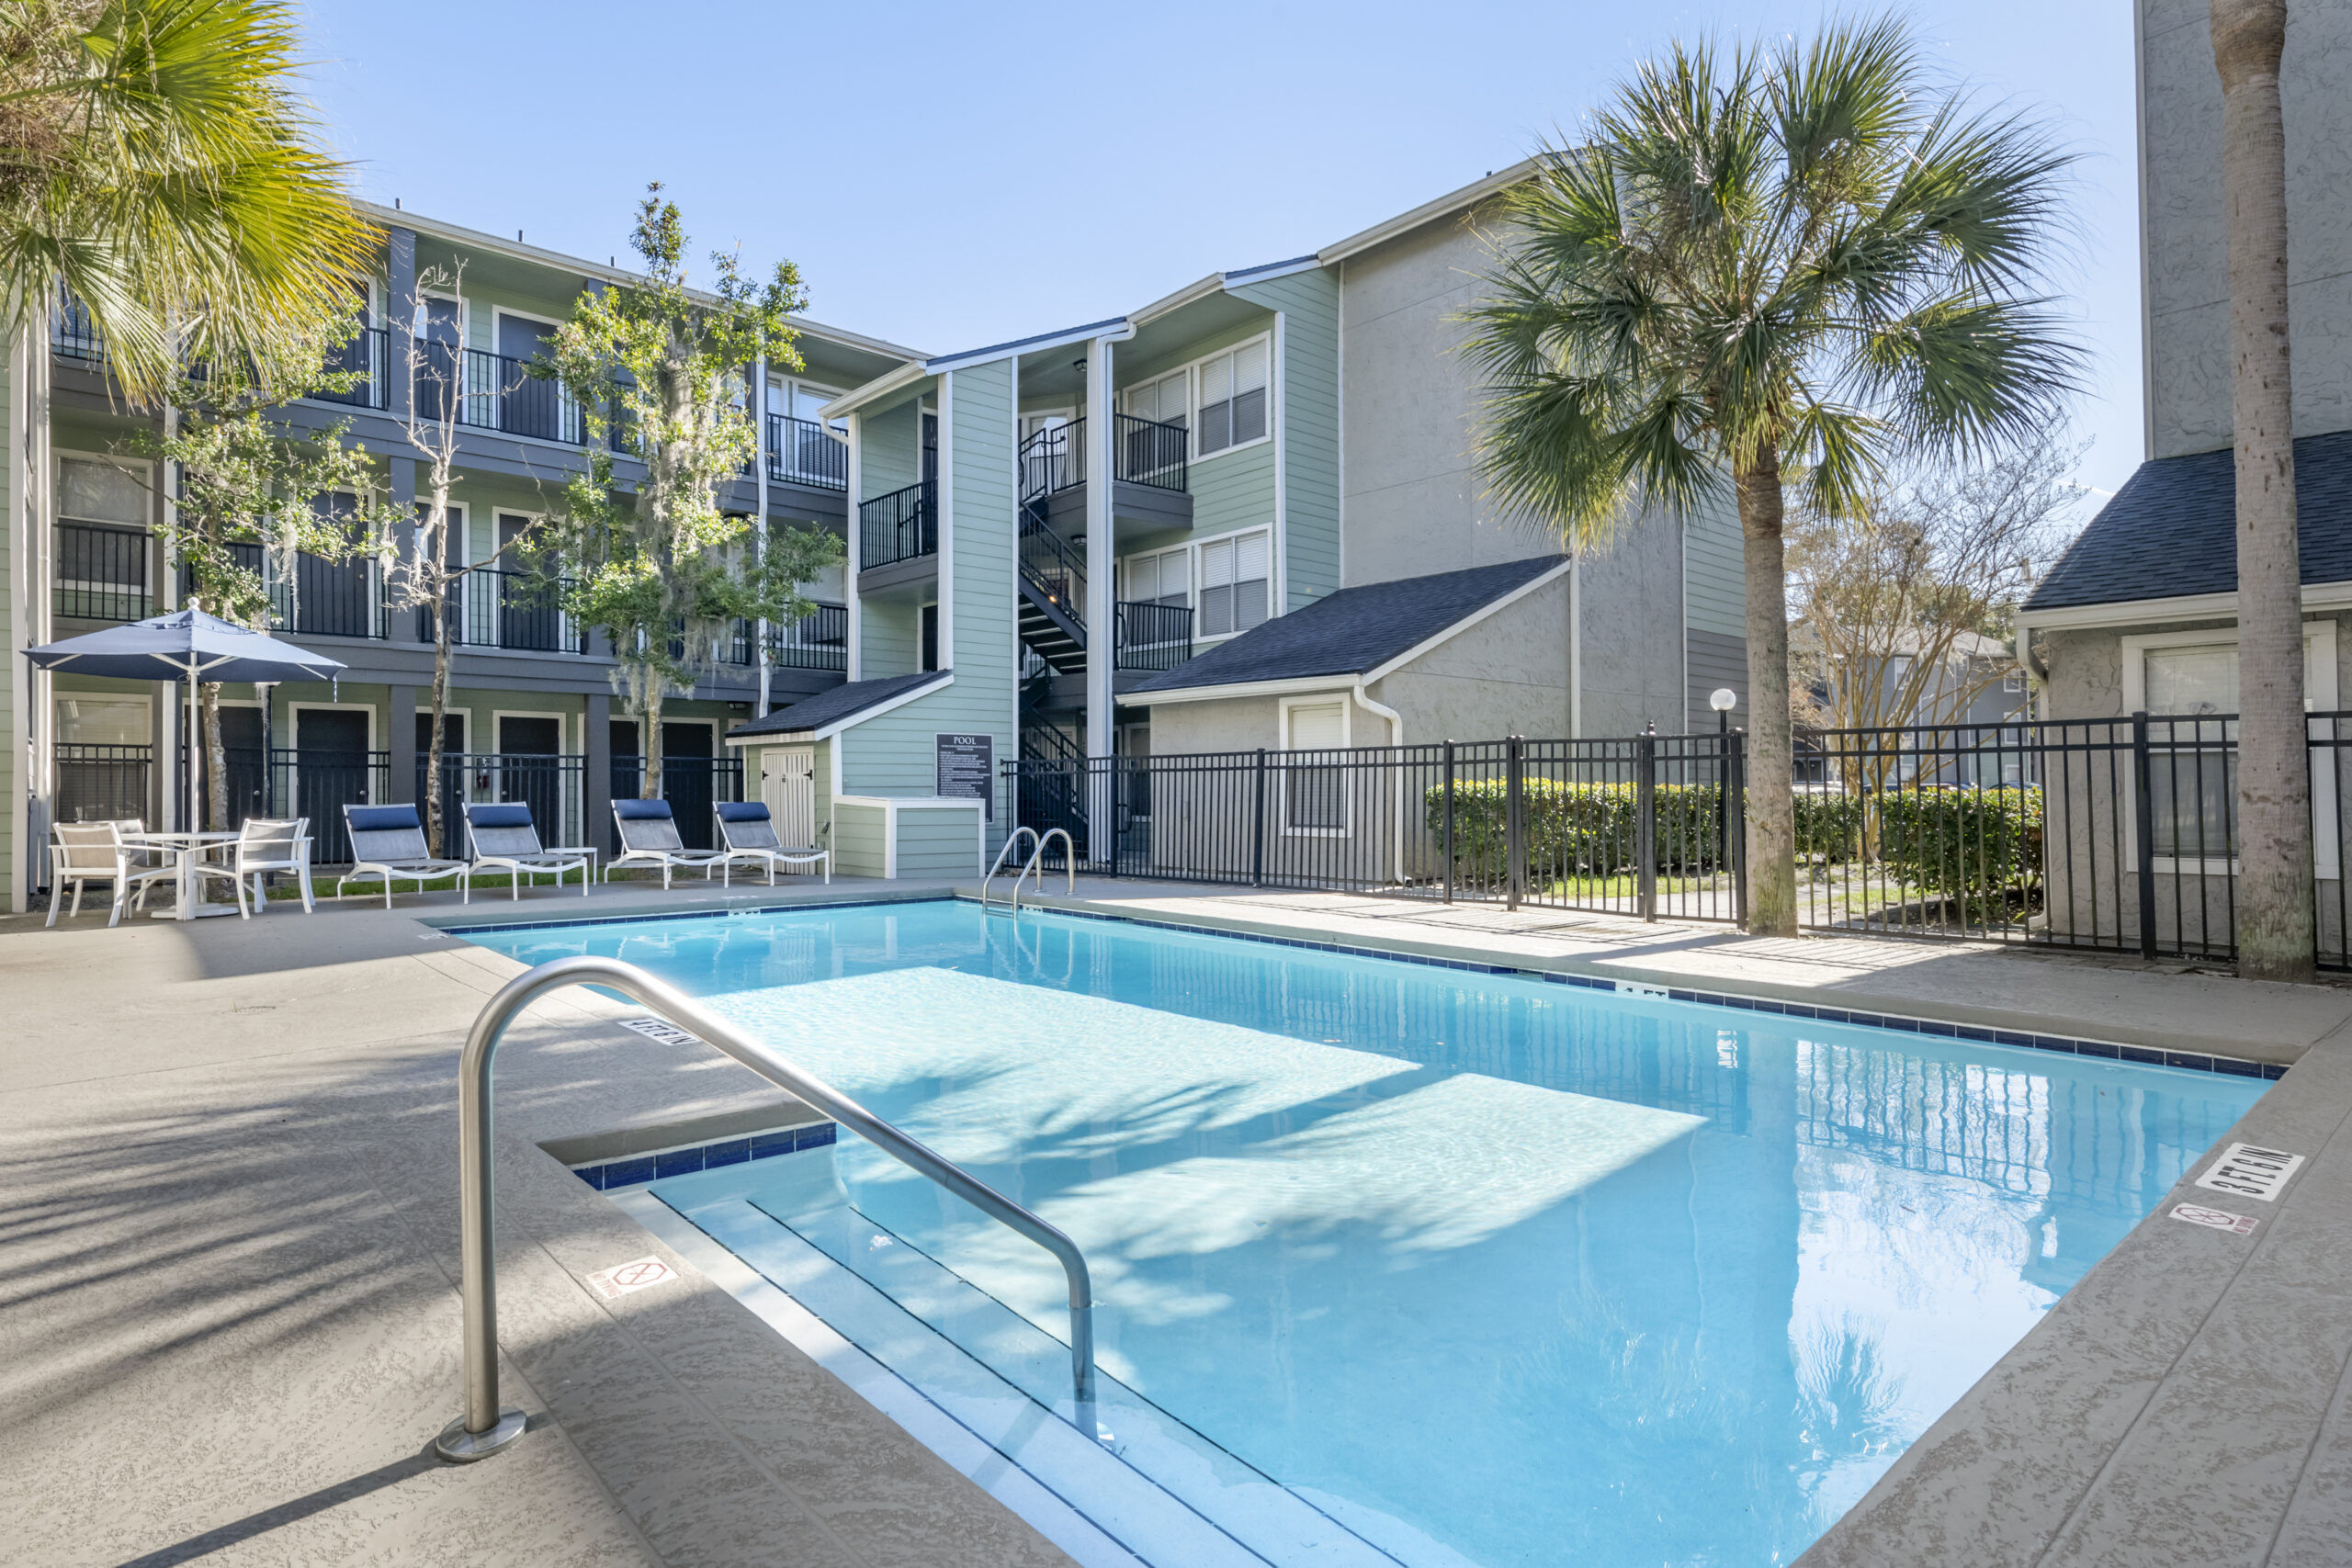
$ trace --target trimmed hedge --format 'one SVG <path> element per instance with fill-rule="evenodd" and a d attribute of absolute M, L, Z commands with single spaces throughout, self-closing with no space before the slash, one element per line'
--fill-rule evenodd
<path fill-rule="evenodd" d="M 1875 859 L 1884 874 L 1924 894 L 1962 898 L 1973 920 L 1996 918 L 2008 895 L 2030 888 L 2041 879 L 2043 802 L 2039 788 L 2007 786 L 1985 789 L 1943 788 L 1893 790 L 1881 795 L 1800 792 L 1794 796 L 1796 853 L 1833 863 Z M 1609 876 L 1634 869 L 1637 787 L 1630 784 L 1576 784 L 1530 777 L 1523 784 L 1527 861 L 1532 874 Z M 1700 874 L 1718 870 L 1720 786 L 1659 784 L 1656 789 L 1657 870 Z M 1498 779 L 1457 782 L 1453 793 L 1456 860 L 1464 870 L 1499 873 L 1505 865 L 1507 785 Z M 1432 836 L 1443 832 L 1445 790 L 1439 784 L 1425 794 L 1425 821 Z"/>

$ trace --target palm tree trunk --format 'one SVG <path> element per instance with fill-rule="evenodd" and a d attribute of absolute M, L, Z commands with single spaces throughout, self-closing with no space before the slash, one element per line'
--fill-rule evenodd
<path fill-rule="evenodd" d="M 2227 216 L 2235 479 L 2240 692 L 2237 933 L 2241 976 L 2308 982 L 2314 970 L 2313 874 L 2290 367 L 2284 139 L 2278 85 L 2286 17 L 2285 0 L 2210 0 L 2211 36 L 2224 93 L 2222 186 Z"/>
<path fill-rule="evenodd" d="M 1798 930 L 1794 861 L 1793 770 L 1781 483 L 1777 452 L 1767 449 L 1735 478 L 1745 558 L 1747 655 L 1751 710 L 1747 764 L 1747 930 L 1754 934 L 1794 937 Z"/>

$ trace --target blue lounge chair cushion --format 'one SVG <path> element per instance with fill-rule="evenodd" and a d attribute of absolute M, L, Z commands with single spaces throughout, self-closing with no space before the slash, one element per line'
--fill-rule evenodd
<path fill-rule="evenodd" d="M 718 803 L 716 810 L 720 820 L 729 822 L 766 821 L 770 815 L 766 805 L 757 802 L 741 802 L 737 803 Z"/>
<path fill-rule="evenodd" d="M 673 815 L 671 806 L 665 799 L 623 799 L 614 801 L 613 805 L 616 817 L 623 820 L 670 820 Z"/>
<path fill-rule="evenodd" d="M 466 808 L 469 819 L 474 826 L 492 829 L 526 828 L 533 826 L 530 807 L 527 803 L 503 803 L 499 804 L 470 804 Z"/>
<path fill-rule="evenodd" d="M 414 804 L 380 806 L 348 806 L 345 807 L 349 829 L 361 832 L 390 831 L 411 829 L 422 830 L 422 823 Z"/>

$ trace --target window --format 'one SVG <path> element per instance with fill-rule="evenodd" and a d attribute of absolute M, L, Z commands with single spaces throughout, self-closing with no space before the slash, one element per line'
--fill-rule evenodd
<path fill-rule="evenodd" d="M 63 457 L 60 460 L 58 512 L 61 518 L 145 529 L 148 513 L 147 488 L 141 477 L 119 465 L 100 460 Z"/>
<path fill-rule="evenodd" d="M 2238 649 L 2229 632 L 2204 632 L 2123 637 L 2124 707 L 2151 715 L 2150 806 L 2153 852 L 2160 872 L 2225 873 L 2234 856 L 2237 767 L 2235 715 L 2240 698 Z M 2332 620 L 2305 623 L 2304 673 L 2307 706 L 2315 712 L 2336 706 L 2335 629 Z M 2324 879 L 2337 875 L 2338 836 L 2327 827 L 2335 812 L 2335 753 L 2323 747 L 2312 758 L 2312 807 L 2321 829 L 2313 836 L 2318 873 Z"/>
<path fill-rule="evenodd" d="M 1264 438 L 1268 434 L 1269 340 L 1264 337 L 1204 361 L 1200 367 L 1199 418 L 1197 449 L 1203 457 Z"/>
<path fill-rule="evenodd" d="M 1344 771 L 1338 766 L 1306 764 L 1295 757 L 1285 761 L 1283 824 L 1288 831 L 1324 832 L 1345 829 Z M 1287 750 L 1293 753 L 1334 753 L 1346 746 L 1346 716 L 1344 702 L 1300 704 L 1287 708 Z M 1317 758 L 1326 764 L 1336 759 Z"/>
<path fill-rule="evenodd" d="M 1188 371 L 1180 370 L 1128 389 L 1124 395 L 1125 412 L 1133 417 L 1184 427 L 1188 423 Z"/>
<path fill-rule="evenodd" d="M 64 617 L 120 622 L 141 619 L 151 612 L 150 578 L 152 543 L 146 531 L 150 500 L 142 474 L 103 460 L 62 456 L 58 462 L 57 524 L 54 532 L 52 598 L 54 613 Z"/>
<path fill-rule="evenodd" d="M 920 615 L 920 669 L 924 671 L 933 671 L 939 670 L 939 605 L 934 603 L 921 606 Z"/>
<path fill-rule="evenodd" d="M 1159 552 L 1132 556 L 1125 561 L 1125 590 L 1121 597 L 1128 603 L 1146 603 L 1182 606 L 1191 603 L 1189 550 L 1179 548 Z"/>
<path fill-rule="evenodd" d="M 2026 691 L 2026 681 L 2024 670 L 2018 667 L 2011 667 L 2004 672 L 2002 684 L 2003 692 L 2012 694 L 2020 694 Z"/>
<path fill-rule="evenodd" d="M 1269 535 L 1261 530 L 1210 542 L 1201 547 L 1201 595 L 1199 610 L 1199 634 L 1204 637 L 1219 637 L 1250 629 L 1267 620 L 1269 601 Z"/>

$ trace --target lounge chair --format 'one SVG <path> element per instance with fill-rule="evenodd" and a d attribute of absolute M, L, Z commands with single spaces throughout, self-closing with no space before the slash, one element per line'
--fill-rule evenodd
<path fill-rule="evenodd" d="M 253 903 L 266 912 L 266 875 L 272 872 L 291 872 L 298 875 L 305 913 L 316 912 L 310 871 L 309 818 L 274 819 L 253 818 L 242 824 L 237 839 L 209 847 L 227 856 L 226 860 L 197 859 L 191 866 L 199 889 L 205 877 L 226 877 L 233 886 L 241 918 L 251 919 L 245 892 L 250 879 Z"/>
<path fill-rule="evenodd" d="M 109 929 L 119 924 L 127 902 L 135 909 L 142 909 L 147 896 L 156 882 L 177 877 L 176 864 L 156 867 L 142 864 L 149 857 L 143 846 L 123 843 L 119 823 L 107 821 L 52 825 L 51 897 L 46 927 L 55 927 L 68 883 L 74 891 L 71 913 L 78 918 L 85 885 L 93 881 L 112 884 Z M 134 886 L 137 891 L 135 902 L 130 898 Z"/>
<path fill-rule="evenodd" d="M 615 799 L 612 804 L 622 852 L 606 864 L 605 875 L 624 866 L 637 864 L 661 866 L 664 889 L 669 888 L 673 869 L 703 868 L 707 881 L 713 868 L 724 865 L 727 852 L 684 850 L 669 802 L 662 799 Z"/>
<path fill-rule="evenodd" d="M 416 805 L 406 804 L 380 806 L 346 805 L 343 807 L 353 852 L 353 863 L 342 879 L 346 889 L 355 879 L 379 878 L 384 884 L 385 907 L 390 909 L 395 880 L 412 880 L 421 893 L 426 882 L 454 878 L 461 890 L 469 890 L 470 866 L 468 862 L 440 859 L 430 854 Z"/>
<path fill-rule="evenodd" d="M 793 848 L 781 845 L 767 805 L 758 802 L 722 802 L 716 805 L 717 822 L 725 857 L 721 863 L 723 883 L 731 886 L 731 874 L 728 868 L 738 862 L 766 867 L 769 885 L 774 886 L 777 865 L 822 865 L 825 883 L 830 884 L 830 852 L 814 848 Z"/>
<path fill-rule="evenodd" d="M 470 874 L 478 875 L 500 867 L 511 872 L 510 897 L 517 900 L 524 877 L 544 874 L 554 875 L 560 887 L 561 877 L 572 869 L 582 869 L 583 897 L 594 876 L 594 850 L 584 847 L 543 848 L 527 803 L 468 803 L 464 808 L 473 851 Z M 464 901 L 469 902 L 469 885 Z"/>

